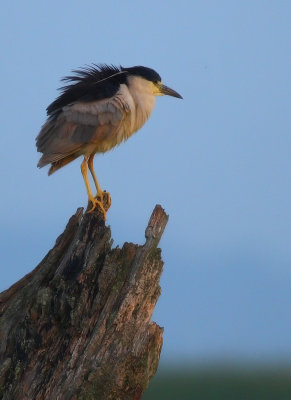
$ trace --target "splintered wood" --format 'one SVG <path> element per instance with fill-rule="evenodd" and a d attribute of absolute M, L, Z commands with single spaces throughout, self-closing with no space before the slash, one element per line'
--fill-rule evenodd
<path fill-rule="evenodd" d="M 157 246 L 165 228 L 168 218 L 161 206 L 156 206 L 146 229 L 146 241 L 144 245 L 125 243 L 122 248 L 112 248 L 111 232 L 98 212 L 84 213 L 80 208 L 70 219 L 64 232 L 57 240 L 53 248 L 33 271 L 0 295 L 0 397 L 4 400 L 88 400 L 92 399 L 139 400 L 157 369 L 162 345 L 162 328 L 150 320 L 160 293 L 159 282 L 163 265 L 160 250 Z"/>

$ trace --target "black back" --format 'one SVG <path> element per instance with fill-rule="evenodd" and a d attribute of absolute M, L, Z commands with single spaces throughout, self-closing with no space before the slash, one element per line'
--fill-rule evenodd
<path fill-rule="evenodd" d="M 47 107 L 47 113 L 50 119 L 56 118 L 60 113 L 63 107 L 77 101 L 84 102 L 89 102 L 109 98 L 115 95 L 119 88 L 120 84 L 127 83 L 127 76 L 130 75 L 140 76 L 148 80 L 155 82 L 161 81 L 160 75 L 152 69 L 142 66 L 138 66 L 127 68 L 111 66 L 105 64 L 99 65 L 94 64 L 79 70 L 71 71 L 77 75 L 64 77 L 61 81 L 69 82 L 71 83 L 60 88 L 61 92 L 60 96 Z"/>

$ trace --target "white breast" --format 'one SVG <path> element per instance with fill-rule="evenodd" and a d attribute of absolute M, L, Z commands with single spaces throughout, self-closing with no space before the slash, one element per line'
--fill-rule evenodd
<path fill-rule="evenodd" d="M 126 103 L 128 110 L 127 116 L 124 122 L 124 129 L 119 133 L 123 136 L 122 140 L 126 140 L 134 133 L 141 128 L 150 116 L 153 110 L 155 103 L 155 97 L 153 93 L 152 83 L 142 78 L 138 77 L 130 77 L 129 80 L 129 87 L 124 84 L 120 85 L 120 89 L 116 97 L 119 98 L 122 103 Z"/>

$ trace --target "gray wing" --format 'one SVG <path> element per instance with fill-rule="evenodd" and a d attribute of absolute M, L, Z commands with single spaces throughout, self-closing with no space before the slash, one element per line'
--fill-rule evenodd
<path fill-rule="evenodd" d="M 44 153 L 38 164 L 39 167 L 58 161 L 73 154 L 82 154 L 82 149 L 92 142 L 97 144 L 101 142 L 118 131 L 118 129 L 126 113 L 126 109 L 121 108 L 120 104 L 112 99 L 88 103 L 78 103 L 66 106 L 62 110 L 61 114 L 54 120 L 48 120 L 43 126 L 36 139 L 37 151 Z"/>

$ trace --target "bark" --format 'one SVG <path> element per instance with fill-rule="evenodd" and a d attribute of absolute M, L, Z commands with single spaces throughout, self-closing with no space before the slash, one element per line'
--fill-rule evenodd
<path fill-rule="evenodd" d="M 162 328 L 150 320 L 160 292 L 159 281 L 163 264 L 158 244 L 167 222 L 168 218 L 161 206 L 156 206 L 146 229 L 146 241 L 144 245 L 125 243 L 122 248 L 112 248 L 111 232 L 98 212 L 84 213 L 80 208 L 70 219 L 63 234 L 57 239 L 55 245 L 35 269 L 0 295 L 0 398 L 7 400 L 44 400 L 140 399 L 157 368 L 162 344 Z"/>

